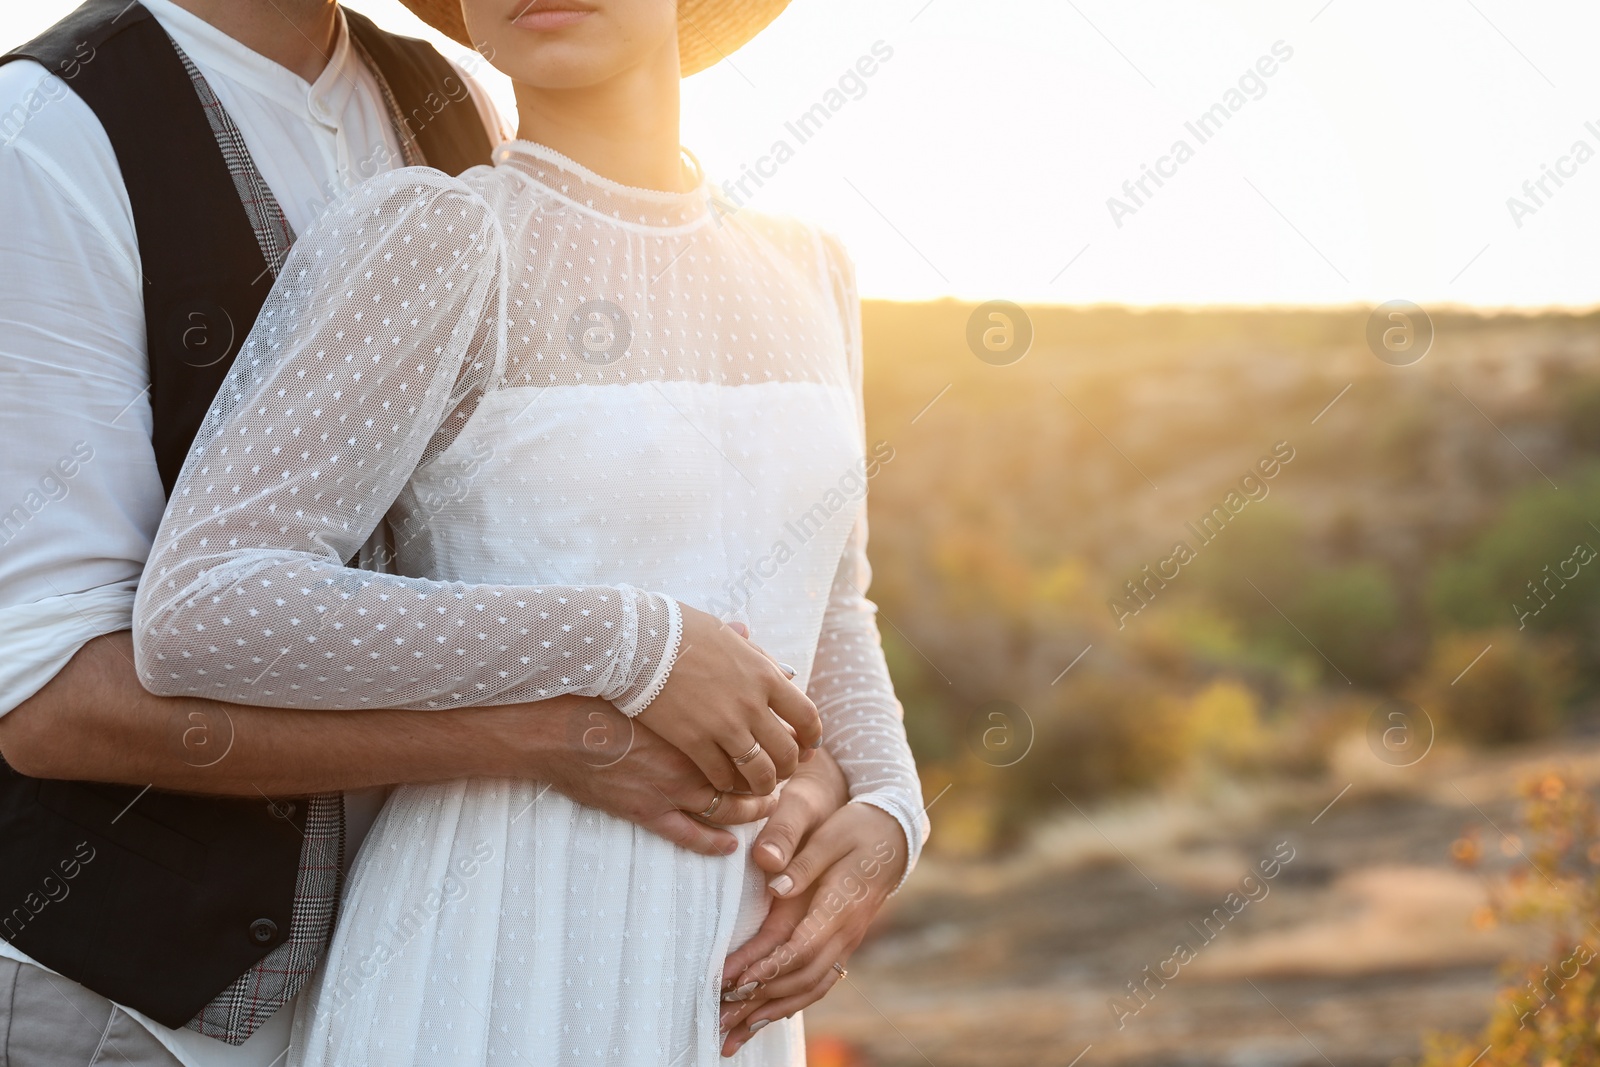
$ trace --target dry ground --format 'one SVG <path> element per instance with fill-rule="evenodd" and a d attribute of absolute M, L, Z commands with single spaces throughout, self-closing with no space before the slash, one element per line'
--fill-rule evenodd
<path fill-rule="evenodd" d="M 929 857 L 852 965 L 849 981 L 808 1014 L 813 1067 L 1011 1067 L 1181 1065 L 1378 1067 L 1416 1054 L 1425 1029 L 1475 1030 L 1484 1020 L 1507 956 L 1544 953 L 1546 934 L 1483 923 L 1489 888 L 1522 860 L 1500 833 L 1516 829 L 1518 782 L 1552 768 L 1600 784 L 1600 740 L 1572 739 L 1490 755 L 1438 749 L 1414 768 L 1383 767 L 1356 741 L 1339 753 L 1325 781 L 1165 798 L 1067 816 L 1045 828 L 1024 854 L 991 863 Z M 1248 871 L 1286 841 L 1295 858 L 1208 943 L 1197 929 Z M 1179 939 L 1195 950 L 1195 957 L 1120 1025 L 1108 1001 L 1171 955 Z M 1485 867 L 1465 871 L 1450 860 L 1451 841 L 1475 826 L 1487 846 Z"/>

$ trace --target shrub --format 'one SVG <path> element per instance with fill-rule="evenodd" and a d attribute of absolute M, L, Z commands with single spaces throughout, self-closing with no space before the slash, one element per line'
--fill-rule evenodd
<path fill-rule="evenodd" d="M 1268 751 L 1268 738 L 1261 722 L 1259 698 L 1253 689 L 1231 679 L 1220 679 L 1211 683 L 1188 703 L 1183 724 L 1184 748 L 1190 757 L 1231 770 L 1244 770 L 1258 764 Z"/>
<path fill-rule="evenodd" d="M 1510 629 L 1448 634 L 1437 641 L 1416 691 L 1419 704 L 1438 719 L 1439 732 L 1479 744 L 1515 743 L 1546 735 L 1556 726 L 1566 689 L 1565 658 L 1556 646 Z"/>
<path fill-rule="evenodd" d="M 1378 564 L 1362 563 L 1313 572 L 1289 609 L 1306 639 L 1342 673 L 1357 684 L 1378 685 L 1395 677 L 1401 616 L 1399 600 L 1388 572 Z M 1340 681 L 1331 668 L 1324 671 L 1324 680 Z"/>
<path fill-rule="evenodd" d="M 1600 585 L 1600 561 L 1580 562 L 1587 553 L 1574 554 L 1580 545 L 1600 550 L 1600 532 L 1591 522 L 1600 515 L 1600 467 L 1590 466 L 1570 477 L 1570 485 L 1559 493 L 1539 484 L 1517 494 L 1500 515 L 1461 556 L 1440 563 L 1430 578 L 1429 600 L 1440 621 L 1457 629 L 1511 625 L 1541 632 L 1586 633 L 1600 617 L 1594 592 Z"/>
<path fill-rule="evenodd" d="M 1062 793 L 1078 802 L 1157 784 L 1179 770 L 1184 758 L 1183 705 L 1155 681 L 1138 676 L 1118 677 L 1088 674 L 1062 692 L 1056 713 L 1034 716 L 1035 741 L 1027 755 L 1011 766 L 995 769 L 989 778 L 1000 799 L 997 814 L 997 843 L 1008 844 L 1041 812 L 1067 806 Z"/>
<path fill-rule="evenodd" d="M 1512 921 L 1539 921 L 1549 928 L 1552 946 L 1547 961 L 1526 963 L 1512 968 L 1512 981 L 1497 994 L 1488 1023 L 1473 1040 L 1457 1035 L 1429 1035 L 1421 1067 L 1546 1067 L 1600 1067 L 1600 936 L 1600 813 L 1592 796 L 1559 775 L 1549 774 L 1524 784 L 1523 793 L 1527 801 L 1522 826 L 1531 846 L 1527 851 L 1535 873 L 1514 883 L 1495 907 L 1498 917 Z M 1477 853 L 1476 842 L 1463 838 L 1453 850 L 1458 858 L 1472 863 Z"/>

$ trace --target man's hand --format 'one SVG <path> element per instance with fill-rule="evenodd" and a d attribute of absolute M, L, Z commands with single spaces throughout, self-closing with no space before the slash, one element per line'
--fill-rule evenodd
<path fill-rule="evenodd" d="M 710 808 L 719 794 L 693 760 L 636 719 L 629 720 L 606 701 L 592 700 L 573 711 L 561 711 L 567 721 L 568 743 L 542 760 L 536 775 L 573 800 L 627 820 L 681 846 L 706 855 L 730 855 L 738 845 L 732 834 L 705 823 L 732 825 L 760 820 L 783 808 L 776 793 L 760 796 L 723 792 L 713 814 L 702 820 L 695 815 Z M 786 802 L 792 782 L 782 792 Z"/>
<path fill-rule="evenodd" d="M 848 802 L 848 786 L 840 768 L 823 749 L 803 763 L 778 794 L 761 796 L 724 792 L 712 816 L 701 820 L 695 813 L 708 809 L 717 793 L 692 760 L 636 720 L 629 720 L 604 701 L 592 701 L 580 714 L 569 717 L 571 739 L 563 756 L 543 759 L 544 777 L 556 790 L 577 801 L 631 821 L 679 845 L 707 855 L 729 855 L 737 845 L 732 834 L 705 823 L 727 826 L 768 819 L 753 848 L 758 866 L 771 873 L 782 871 L 799 843 Z"/>
<path fill-rule="evenodd" d="M 864 803 L 847 803 L 815 830 L 794 859 L 771 882 L 776 899 L 763 926 L 753 938 L 729 957 L 724 968 L 725 1005 L 720 1020 L 726 1036 L 722 1055 L 731 1057 L 762 1027 L 774 1020 L 792 1015 L 823 997 L 842 977 L 838 968 L 843 968 L 863 938 L 870 923 L 905 872 L 907 859 L 905 837 L 897 821 L 880 809 Z"/>

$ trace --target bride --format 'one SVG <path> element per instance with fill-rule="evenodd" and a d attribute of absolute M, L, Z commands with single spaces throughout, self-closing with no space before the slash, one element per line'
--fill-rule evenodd
<path fill-rule="evenodd" d="M 849 853 L 845 894 L 892 892 L 914 861 L 926 833 L 919 788 L 868 600 L 859 316 L 851 265 L 836 241 L 814 228 L 715 203 L 697 164 L 678 147 L 678 80 L 753 36 L 783 3 L 673 0 L 413 0 L 419 11 L 476 46 L 516 82 L 520 136 L 458 179 L 417 167 L 373 179 L 326 215 L 297 243 L 183 467 L 137 598 L 135 629 L 139 674 L 151 691 L 273 706 L 434 708 L 527 702 L 572 693 L 604 698 L 680 747 L 722 791 L 771 792 L 818 743 L 843 767 L 854 799 L 835 820 L 876 848 Z M 355 862 L 324 969 L 297 1016 L 293 1060 L 302 1064 L 711 1064 L 726 1050 L 744 1064 L 800 1066 L 805 1060 L 798 1011 L 839 978 L 859 936 L 834 932 L 835 892 L 798 914 L 794 936 L 740 952 L 772 906 L 802 907 L 819 872 L 795 867 L 768 883 L 748 853 L 759 826 L 736 827 L 736 854 L 705 858 L 527 780 L 471 780 L 397 788 Z M 345 566 L 375 531 L 386 536 L 393 574 Z"/>

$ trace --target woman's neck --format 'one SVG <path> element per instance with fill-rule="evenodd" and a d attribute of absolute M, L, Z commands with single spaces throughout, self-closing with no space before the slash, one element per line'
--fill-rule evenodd
<path fill-rule="evenodd" d="M 599 84 L 581 89 L 546 89 L 517 83 L 515 90 L 519 116 L 518 137 L 550 147 L 602 176 L 625 185 L 664 191 L 684 191 L 689 186 L 680 154 L 679 103 L 679 74 L 675 41 L 670 52 Z"/>

